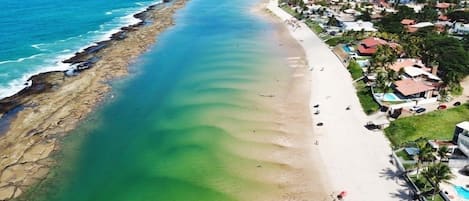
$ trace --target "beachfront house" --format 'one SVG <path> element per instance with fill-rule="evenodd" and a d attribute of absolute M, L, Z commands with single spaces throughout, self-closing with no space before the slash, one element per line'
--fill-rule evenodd
<path fill-rule="evenodd" d="M 392 70 L 399 73 L 400 80 L 393 83 L 393 86 L 395 90 L 402 99 L 410 99 L 423 98 L 428 99 L 437 96 L 439 91 L 443 85 L 441 79 L 437 75 L 438 66 L 434 66 L 430 68 L 425 66 L 420 59 L 410 58 L 406 58 L 402 59 L 399 59 L 389 67 Z"/>
<path fill-rule="evenodd" d="M 362 56 L 370 56 L 376 53 L 378 46 L 383 45 L 388 45 L 393 48 L 395 48 L 400 45 L 399 44 L 391 42 L 388 42 L 382 39 L 375 37 L 370 37 L 361 41 L 357 48 L 357 52 Z"/>
<path fill-rule="evenodd" d="M 458 145 L 458 149 L 465 155 L 469 157 L 469 121 L 465 121 L 456 125 L 453 136 L 453 143 Z"/>
<path fill-rule="evenodd" d="M 411 79 L 402 79 L 404 80 L 399 80 L 394 82 L 393 85 L 396 90 L 399 94 L 401 99 L 405 99 L 430 98 L 434 96 L 435 87 L 424 82 Z"/>
<path fill-rule="evenodd" d="M 351 31 L 357 32 L 359 31 L 372 32 L 376 32 L 377 30 L 378 29 L 374 28 L 373 22 L 357 20 L 359 21 L 351 22 L 343 22 L 342 24 L 342 28 L 344 32 Z"/>

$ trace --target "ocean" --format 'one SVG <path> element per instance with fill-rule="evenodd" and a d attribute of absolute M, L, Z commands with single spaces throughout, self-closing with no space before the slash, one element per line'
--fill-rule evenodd
<path fill-rule="evenodd" d="M 192 0 L 175 15 L 175 25 L 160 35 L 156 43 L 130 66 L 130 75 L 124 79 L 114 81 L 111 97 L 61 143 L 62 150 L 54 155 L 58 163 L 46 180 L 27 191 L 19 200 L 52 201 L 232 201 L 238 200 L 255 201 L 271 200 L 275 197 L 281 197 L 282 182 L 293 168 L 276 159 L 278 155 L 287 149 L 273 142 L 283 139 L 284 131 L 278 129 L 279 125 L 284 123 L 277 100 L 283 100 L 291 76 L 283 52 L 280 48 L 274 25 L 252 13 L 252 8 L 260 1 L 244 0 Z M 1 64 L 3 72 L 15 65 L 33 69 L 17 70 L 17 78 L 8 74 L 10 80 L 15 80 L 26 74 L 44 68 L 18 64 L 47 62 L 63 55 L 61 51 L 78 49 L 89 42 L 102 37 L 121 23 L 128 23 L 121 18 L 141 8 L 131 1 L 121 1 L 112 5 L 104 1 L 66 2 L 54 1 L 56 6 L 37 1 L 38 6 L 50 6 L 56 8 L 46 14 L 40 11 L 36 14 L 50 16 L 50 28 L 36 21 L 34 27 L 44 33 L 24 33 L 23 37 L 13 36 L 23 48 L 9 44 L 10 50 L 2 53 L 2 61 L 14 61 Z M 21 38 L 36 38 L 44 36 L 27 42 Z M 36 27 L 55 30 L 48 32 Z M 8 86 L 10 82 L 2 82 L 2 86 Z M 60 17 L 51 17 L 55 11 Z M 39 55 L 31 59 L 18 60 Z M 23 10 L 22 14 L 31 12 Z M 100 26 L 109 27 L 103 30 Z"/>
<path fill-rule="evenodd" d="M 27 1 L 11 1 L 3 2 L 0 14 L 0 99 L 12 95 L 25 87 L 26 80 L 32 75 L 42 72 L 68 69 L 69 65 L 60 62 L 70 57 L 76 52 L 92 44 L 106 39 L 121 27 L 139 22 L 132 15 L 161 0 L 144 1 L 130 0 L 121 0 L 114 2 L 87 0 L 83 1 L 61 0 L 31 0 Z"/>

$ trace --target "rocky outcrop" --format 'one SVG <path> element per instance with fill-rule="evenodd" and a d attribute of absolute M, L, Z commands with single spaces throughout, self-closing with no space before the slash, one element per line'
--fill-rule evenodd
<path fill-rule="evenodd" d="M 94 107 L 102 101 L 109 90 L 108 81 L 126 75 L 128 65 L 139 55 L 155 42 L 157 35 L 173 24 L 173 15 L 176 10 L 184 6 L 186 0 L 176 0 L 171 3 L 152 7 L 143 13 L 139 13 L 139 17 L 150 20 L 152 24 L 141 24 L 127 27 L 113 35 L 113 39 L 105 42 L 103 46 L 97 47 L 90 47 L 86 53 L 78 53 L 71 63 L 94 58 L 100 58 L 92 63 L 92 67 L 82 71 L 75 76 L 67 76 L 62 72 L 49 72 L 36 75 L 31 78 L 32 85 L 13 96 L 0 101 L 0 116 L 21 105 L 22 110 L 16 113 L 16 117 L 11 121 L 8 130 L 0 137 L 0 200 L 9 200 L 19 196 L 31 186 L 45 178 L 54 162 L 49 155 L 59 148 L 57 137 L 61 137 L 70 131 L 92 111 Z"/>

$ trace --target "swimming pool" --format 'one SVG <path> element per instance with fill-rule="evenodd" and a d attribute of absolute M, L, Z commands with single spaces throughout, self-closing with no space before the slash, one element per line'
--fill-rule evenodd
<path fill-rule="evenodd" d="M 460 197 L 466 200 L 469 200 L 469 190 L 468 190 L 461 186 L 454 186 L 455 189 L 459 197 Z"/>
<path fill-rule="evenodd" d="M 349 54 L 353 51 L 352 50 L 348 45 L 344 45 L 342 46 L 344 51 Z"/>
<path fill-rule="evenodd" d="M 369 60 L 356 60 L 356 64 L 357 63 L 362 67 L 366 67 L 370 66 L 370 64 Z"/>
<path fill-rule="evenodd" d="M 383 100 L 384 101 L 391 101 L 389 102 L 394 101 L 400 101 L 400 98 L 398 97 L 393 93 L 386 93 L 385 95 L 384 93 Z"/>

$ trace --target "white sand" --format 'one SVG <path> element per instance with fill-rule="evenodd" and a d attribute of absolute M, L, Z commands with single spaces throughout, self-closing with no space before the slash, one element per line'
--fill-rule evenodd
<path fill-rule="evenodd" d="M 327 169 L 328 177 L 335 194 L 345 189 L 347 192 L 346 201 L 373 201 L 408 200 L 408 188 L 404 181 L 398 178 L 395 173 L 396 169 L 390 162 L 391 147 L 388 141 L 382 132 L 376 132 L 368 131 L 364 126 L 368 119 L 362 110 L 350 75 L 339 60 L 329 49 L 304 23 L 299 23 L 301 28 L 295 29 L 288 27 L 291 35 L 304 49 L 312 73 L 311 88 L 311 113 L 315 112 L 313 105 L 320 104 L 320 115 L 312 114 L 314 123 L 323 122 L 325 126 L 319 127 L 314 125 L 314 134 L 318 138 L 319 145 L 312 144 L 311 146 L 316 152 L 318 149 Z M 277 6 L 277 0 L 270 0 L 268 7 L 272 12 L 283 20 L 291 19 L 290 15 Z M 344 110 L 349 105 L 351 106 L 351 110 Z"/>

